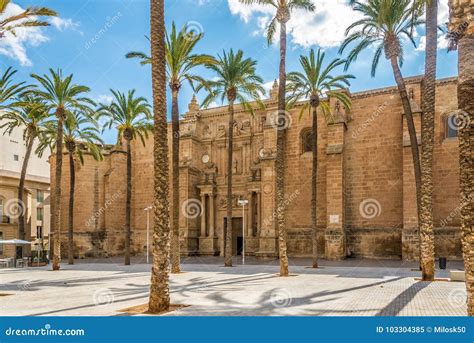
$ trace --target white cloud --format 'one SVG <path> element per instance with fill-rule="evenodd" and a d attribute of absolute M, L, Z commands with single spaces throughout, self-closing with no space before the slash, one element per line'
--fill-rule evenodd
<path fill-rule="evenodd" d="M 107 104 L 105 105 L 111 104 L 114 99 L 115 98 L 111 95 L 107 94 L 102 94 L 104 95 L 100 95 L 96 98 L 96 102 L 103 104 Z"/>
<path fill-rule="evenodd" d="M 443 25 L 447 23 L 449 20 L 449 11 L 448 0 L 441 0 L 439 1 L 438 10 L 438 21 L 439 25 Z"/>
<path fill-rule="evenodd" d="M 51 17 L 49 21 L 51 25 L 60 31 L 70 29 L 80 33 L 82 36 L 82 33 L 78 29 L 80 25 L 78 22 L 75 22 L 70 18 Z"/>
<path fill-rule="evenodd" d="M 448 48 L 449 42 L 445 34 L 439 34 L 438 37 L 437 42 L 437 46 L 439 50 L 443 50 Z M 416 49 L 416 51 L 420 52 L 421 51 L 425 51 L 426 47 L 426 36 L 422 36 L 420 39 L 418 46 Z"/>
<path fill-rule="evenodd" d="M 307 48 L 314 45 L 324 48 L 338 47 L 345 38 L 345 30 L 351 24 L 362 17 L 359 13 L 352 10 L 348 4 L 348 0 L 311 0 L 315 3 L 316 10 L 313 14 L 303 11 L 296 11 L 292 14 L 292 18 L 288 24 L 288 31 L 293 43 L 300 46 Z M 229 9 L 233 15 L 238 15 L 246 23 L 255 20 L 257 30 L 252 34 L 265 36 L 265 31 L 270 19 L 275 15 L 275 10 L 272 6 L 258 5 L 254 5 L 250 6 L 243 4 L 238 0 L 228 0 Z M 448 4 L 448 0 L 440 0 L 439 9 L 439 24 L 441 25 L 447 22 L 449 14 Z M 439 40 L 440 48 L 445 45 L 443 41 Z"/>
<path fill-rule="evenodd" d="M 37 47 L 50 39 L 44 34 L 44 29 L 37 27 L 28 27 L 26 28 L 19 28 L 15 30 L 15 34 L 7 32 L 4 37 L 0 38 L 0 54 L 12 59 L 16 60 L 23 66 L 31 66 L 32 63 L 27 54 L 27 47 Z M 50 22 L 52 26 L 60 30 L 69 29 L 77 30 L 79 24 L 74 22 L 70 19 L 50 18 Z M 5 9 L 4 13 L 0 14 L 0 20 L 23 12 L 25 10 L 20 6 L 11 2 Z"/>
<path fill-rule="evenodd" d="M 271 80 L 273 81 L 269 81 L 263 84 L 263 88 L 265 89 L 267 97 L 268 96 L 269 96 L 271 90 L 272 90 L 275 80 Z M 278 82 L 278 78 L 276 81 Z"/>
<path fill-rule="evenodd" d="M 448 22 L 449 18 L 449 13 L 448 0 L 440 0 L 438 7 L 438 26 L 444 26 Z M 437 41 L 438 49 L 447 49 L 449 43 L 446 38 L 446 34 L 438 30 L 438 37 Z M 420 39 L 416 51 L 425 51 L 426 47 L 426 36 L 424 35 L 420 37 Z"/>
<path fill-rule="evenodd" d="M 345 37 L 345 29 L 354 21 L 362 17 L 361 15 L 353 11 L 347 4 L 347 0 L 313 0 L 317 10 L 313 13 L 297 10 L 292 13 L 292 18 L 288 24 L 288 31 L 293 43 L 302 46 L 306 48 L 315 45 L 325 48 L 339 46 Z M 237 0 L 228 0 L 229 7 L 232 14 L 239 15 L 244 22 L 248 22 L 255 18 L 257 23 L 258 31 L 261 35 L 265 35 L 265 30 L 271 17 L 274 15 L 275 11 L 274 7 L 259 5 L 248 6 L 241 3 Z"/>

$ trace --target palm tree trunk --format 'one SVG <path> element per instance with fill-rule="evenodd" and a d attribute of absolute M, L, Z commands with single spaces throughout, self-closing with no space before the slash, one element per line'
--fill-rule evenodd
<path fill-rule="evenodd" d="M 276 213 L 278 233 L 279 258 L 280 262 L 280 276 L 288 276 L 289 272 L 288 263 L 286 238 L 285 215 L 285 200 L 284 196 L 285 192 L 284 187 L 285 165 L 284 161 L 286 130 L 286 124 L 282 127 L 278 127 L 277 134 L 277 146 L 275 166 L 276 172 Z M 280 21 L 280 55 L 279 78 L 278 103 L 278 126 L 287 120 L 285 115 L 286 73 L 286 22 Z"/>
<path fill-rule="evenodd" d="M 24 198 L 24 187 L 27 169 L 32 150 L 34 142 L 35 137 L 34 133 L 27 136 L 27 147 L 25 156 L 22 165 L 18 191 L 18 207 L 20 216 L 19 217 L 19 239 L 25 240 L 26 236 L 25 223 L 25 213 L 26 209 L 24 207 L 25 204 L 23 200 Z"/>
<path fill-rule="evenodd" d="M 151 49 L 152 65 L 152 78 L 154 125 L 154 215 L 153 246 L 153 259 L 149 303 L 149 312 L 156 313 L 167 310 L 170 304 L 169 281 L 170 230 L 169 225 L 168 193 L 169 183 L 166 105 L 166 81 L 165 48 L 164 39 L 165 35 L 164 12 L 164 0 L 150 0 Z"/>
<path fill-rule="evenodd" d="M 434 122 L 436 90 L 437 37 L 437 29 L 438 1 L 431 0 L 427 5 L 426 20 L 426 42 L 425 73 L 423 84 L 422 109 L 423 109 L 421 135 L 422 144 L 421 163 L 421 181 L 420 218 L 420 262 L 423 281 L 433 281 L 435 274 L 434 230 L 433 227 L 433 156 L 434 134 Z"/>
<path fill-rule="evenodd" d="M 232 208 L 233 204 L 232 199 L 232 178 L 233 170 L 232 172 L 233 160 L 233 137 L 234 115 L 234 101 L 230 99 L 228 108 L 229 110 L 228 145 L 227 172 L 227 217 L 225 237 L 225 247 L 224 251 L 225 261 L 225 267 L 231 267 L 232 265 L 232 222 Z"/>
<path fill-rule="evenodd" d="M 127 183 L 126 206 L 126 212 L 125 235 L 125 260 L 124 265 L 130 265 L 130 258 L 131 224 L 131 207 L 132 185 L 132 172 L 131 139 L 126 137 L 127 151 Z"/>
<path fill-rule="evenodd" d="M 179 202 L 180 195 L 179 182 L 179 146 L 180 138 L 178 98 L 178 89 L 174 88 L 172 90 L 172 130 L 173 134 L 172 141 L 172 186 L 173 190 L 172 207 L 173 211 L 172 216 L 171 247 L 171 273 L 180 273 L 180 251 L 179 228 L 179 213 L 180 209 Z"/>
<path fill-rule="evenodd" d="M 407 122 L 407 126 L 410 140 L 414 169 L 416 190 L 417 206 L 418 220 L 420 217 L 420 200 L 421 178 L 421 174 L 420 157 L 418 144 L 411 106 L 406 88 L 405 82 L 402 75 L 398 65 L 397 57 L 393 57 L 390 59 L 395 79 L 397 84 L 403 107 Z"/>
<path fill-rule="evenodd" d="M 70 182 L 69 202 L 68 223 L 68 264 L 73 265 L 74 263 L 74 245 L 73 236 L 74 214 L 74 208 L 75 186 L 75 167 L 74 162 L 73 151 L 69 150 L 69 160 Z"/>
<path fill-rule="evenodd" d="M 313 152 L 312 161 L 312 192 L 311 209 L 312 231 L 312 268 L 318 268 L 318 256 L 317 223 L 317 167 L 318 163 L 317 146 L 318 129 L 317 122 L 317 108 L 313 107 L 312 130 L 313 137 L 312 146 L 312 154 Z"/>
<path fill-rule="evenodd" d="M 474 65 L 472 62 L 474 59 L 474 35 L 465 34 L 458 42 L 459 69 L 458 92 L 458 98 L 460 113 L 463 125 L 460 127 L 459 134 L 460 164 L 460 186 L 462 206 L 461 207 L 461 226 L 463 241 L 463 251 L 466 279 L 467 301 L 467 311 L 469 316 L 474 316 L 474 249 L 473 202 L 474 186 L 473 188 L 474 172 L 474 162 L 473 160 L 474 144 Z"/>
<path fill-rule="evenodd" d="M 58 108 L 55 116 L 58 118 L 58 123 L 56 141 L 55 187 L 54 192 L 54 222 L 55 226 L 54 229 L 53 260 L 52 269 L 55 271 L 60 270 L 61 251 L 61 189 L 62 169 L 63 133 L 64 109 Z"/>

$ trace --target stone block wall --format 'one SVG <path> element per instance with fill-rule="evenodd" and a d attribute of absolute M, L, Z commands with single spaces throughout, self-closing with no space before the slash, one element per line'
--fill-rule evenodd
<path fill-rule="evenodd" d="M 417 259 L 418 235 L 414 181 L 411 153 L 402 106 L 396 86 L 351 94 L 353 105 L 350 111 L 331 101 L 334 116 L 326 119 L 321 112 L 318 116 L 318 176 L 317 219 L 319 256 L 337 260 L 346 257 Z M 199 202 L 212 192 L 215 202 L 215 237 L 201 239 L 203 222 L 200 217 L 191 218 L 183 215 L 181 207 L 180 226 L 181 250 L 184 255 L 223 253 L 223 226 L 225 214 L 227 108 L 223 107 L 201 111 L 192 103 L 182 123 L 180 154 L 180 190 L 170 189 L 170 200 L 173 191 L 179 191 L 181 204 L 190 198 Z M 95 162 L 89 155 L 84 166 L 78 166 L 75 215 L 76 253 L 79 257 L 123 254 L 126 182 L 126 153 L 120 148 L 108 148 L 103 162 Z M 261 197 L 257 237 L 248 237 L 248 253 L 260 257 L 276 257 L 278 253 L 275 223 L 273 219 L 274 207 L 276 128 L 270 124 L 277 104 L 273 95 L 266 102 L 268 110 L 258 110 L 254 118 L 237 106 L 236 114 L 234 154 L 235 158 L 234 194 L 244 198 L 256 191 Z M 436 231 L 436 256 L 460 258 L 458 142 L 456 138 L 446 138 L 446 118 L 456 107 L 456 79 L 438 80 L 436 112 L 436 133 L 434 153 L 434 216 Z M 286 220 L 288 235 L 288 254 L 295 257 L 311 256 L 311 153 L 303 151 L 303 135 L 311 126 L 311 115 L 305 114 L 299 119 L 300 106 L 290 112 L 291 123 L 287 131 L 285 162 L 285 191 L 287 198 Z M 146 208 L 153 203 L 153 141 L 150 136 L 144 147 L 139 141 L 133 143 L 132 254 L 144 255 L 146 247 Z M 67 229 L 68 163 L 63 164 L 63 215 L 61 231 L 65 242 Z M 407 82 L 413 109 L 420 105 L 420 78 L 410 78 Z M 241 207 L 235 206 L 234 217 L 241 217 Z M 414 118 L 418 128 L 421 119 L 419 114 Z M 154 225 L 150 215 L 150 229 Z M 171 146 L 171 133 L 169 129 L 169 142 Z"/>

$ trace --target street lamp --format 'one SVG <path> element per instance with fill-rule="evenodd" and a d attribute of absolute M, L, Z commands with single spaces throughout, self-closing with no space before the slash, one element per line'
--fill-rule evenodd
<path fill-rule="evenodd" d="M 245 265 L 245 205 L 249 204 L 248 203 L 248 200 L 243 199 L 239 199 L 238 202 L 239 205 L 242 206 L 242 219 L 243 223 L 242 230 L 243 241 L 242 250 L 242 264 Z"/>
<path fill-rule="evenodd" d="M 149 212 L 154 208 L 151 206 L 149 206 L 145 208 L 144 211 L 146 211 L 147 215 L 147 229 L 146 250 L 146 263 L 149 264 Z"/>

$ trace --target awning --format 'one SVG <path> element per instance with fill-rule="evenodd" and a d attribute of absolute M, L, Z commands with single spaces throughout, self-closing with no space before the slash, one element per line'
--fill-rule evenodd
<path fill-rule="evenodd" d="M 32 242 L 18 239 L 12 239 L 10 240 L 0 240 L 0 244 L 6 244 L 23 245 L 27 245 L 32 244 Z"/>

